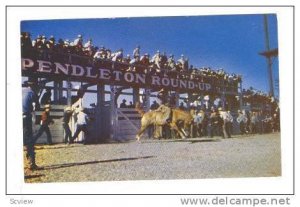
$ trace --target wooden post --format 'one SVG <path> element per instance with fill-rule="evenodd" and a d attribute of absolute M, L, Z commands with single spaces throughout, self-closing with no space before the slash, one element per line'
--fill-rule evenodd
<path fill-rule="evenodd" d="M 134 106 L 138 101 L 139 103 L 139 88 L 133 88 L 133 102 Z"/>
<path fill-rule="evenodd" d="M 58 82 L 58 101 L 60 102 L 62 100 L 63 94 L 63 81 L 59 81 L 61 82 Z"/>
<path fill-rule="evenodd" d="M 179 107 L 179 100 L 180 96 L 179 92 L 176 91 L 175 94 L 175 106 L 178 107 Z"/>
<path fill-rule="evenodd" d="M 146 88 L 145 91 L 145 101 L 146 101 L 145 105 L 147 112 L 149 110 L 151 105 L 150 100 L 151 93 L 151 89 Z"/>
<path fill-rule="evenodd" d="M 100 131 L 104 131 L 105 130 L 104 127 L 102 118 L 103 118 L 102 114 L 105 100 L 105 88 L 103 84 L 98 84 L 97 87 L 97 96 L 96 113 L 96 124 L 99 128 Z M 97 137 L 98 141 L 100 140 L 98 139 L 102 137 Z"/>
<path fill-rule="evenodd" d="M 53 90 L 54 102 L 56 105 L 58 102 L 59 96 L 58 92 L 58 88 L 59 86 L 57 81 L 54 81 L 54 85 L 52 86 L 54 86 Z"/>
<path fill-rule="evenodd" d="M 240 109 L 244 108 L 243 107 L 243 96 L 242 92 L 243 94 L 242 81 L 240 81 L 240 86 L 239 84 L 240 88 L 239 98 L 240 96 L 239 100 L 240 98 L 239 102 L 240 100 Z"/>
<path fill-rule="evenodd" d="M 67 83 L 67 105 L 70 106 L 71 106 L 72 102 L 71 104 L 71 96 L 72 84 L 70 80 L 68 78 Z"/>
<path fill-rule="evenodd" d="M 113 139 L 117 139 L 117 107 L 115 101 L 115 93 L 117 89 L 116 86 L 112 85 L 111 84 L 110 103 L 110 117 L 111 123 L 110 128 L 111 126 L 110 133 L 110 138 Z"/>

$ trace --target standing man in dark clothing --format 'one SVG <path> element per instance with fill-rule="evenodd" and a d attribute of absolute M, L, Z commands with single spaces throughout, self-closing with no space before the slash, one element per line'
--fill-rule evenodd
<path fill-rule="evenodd" d="M 41 116 L 41 120 L 40 127 L 37 133 L 34 137 L 35 143 L 41 135 L 45 132 L 47 136 L 47 144 L 52 145 L 52 136 L 49 128 L 49 124 L 53 124 L 54 123 L 52 119 L 50 117 L 50 105 L 45 105 L 45 109 Z"/>
<path fill-rule="evenodd" d="M 33 105 L 35 103 L 37 107 L 38 101 L 38 99 L 36 94 L 37 88 L 37 87 L 36 83 L 32 82 L 26 82 L 23 87 L 22 90 L 22 102 L 23 122 L 23 144 L 25 147 L 26 153 L 26 157 L 29 163 L 29 169 L 32 170 L 36 170 L 40 168 L 36 165 L 35 158 L 35 154 L 34 147 L 35 141 L 33 136 L 32 125 L 32 113 L 35 109 Z"/>
<path fill-rule="evenodd" d="M 71 107 L 66 107 L 64 111 L 63 120 L 62 122 L 63 126 L 65 132 L 64 141 L 65 144 L 69 142 L 70 142 L 71 138 L 72 140 L 72 135 L 69 125 L 70 120 L 73 113 L 73 111 Z"/>
<path fill-rule="evenodd" d="M 123 99 L 121 105 L 120 103 L 120 108 L 127 108 L 126 99 Z"/>
<path fill-rule="evenodd" d="M 210 117 L 210 135 L 212 139 L 214 136 L 215 135 L 219 135 L 220 133 L 221 126 L 223 125 L 223 121 L 222 118 L 221 118 L 219 113 L 215 110 L 213 110 Z M 224 134 L 221 135 L 224 137 Z"/>

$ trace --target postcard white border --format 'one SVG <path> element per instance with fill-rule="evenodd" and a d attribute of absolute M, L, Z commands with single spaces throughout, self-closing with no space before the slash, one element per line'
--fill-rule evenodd
<path fill-rule="evenodd" d="M 11 194 L 289 194 L 293 193 L 293 128 L 292 124 L 293 114 L 293 56 L 293 7 L 186 7 L 182 8 L 174 7 L 146 7 L 142 8 L 116 7 L 65 7 L 61 8 L 55 7 L 9 7 L 7 10 L 7 38 L 8 42 L 7 65 L 7 88 L 8 92 L 7 101 L 7 111 L 8 115 L 7 120 L 7 154 L 8 158 L 7 163 L 7 192 Z M 213 179 L 185 180 L 170 180 L 140 181 L 100 182 L 72 183 L 58 183 L 24 184 L 22 160 L 23 159 L 22 150 L 22 120 L 17 118 L 21 113 L 21 91 L 20 48 L 19 44 L 20 30 L 20 21 L 24 20 L 45 19 L 88 18 L 148 16 L 176 16 L 234 14 L 262 14 L 265 13 L 276 13 L 278 18 L 279 51 L 280 55 L 279 63 L 281 106 L 281 122 L 282 130 L 281 134 L 282 142 L 282 177 L 260 178 Z"/>

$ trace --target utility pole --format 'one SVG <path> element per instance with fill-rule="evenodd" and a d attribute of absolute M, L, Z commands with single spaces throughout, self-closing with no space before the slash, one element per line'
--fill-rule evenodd
<path fill-rule="evenodd" d="M 268 18 L 267 14 L 264 14 L 264 23 L 265 37 L 266 51 L 262 53 L 267 59 L 268 74 L 269 90 L 269 95 L 274 96 L 273 76 L 272 69 L 272 57 L 276 55 L 276 54 L 272 53 L 275 51 L 271 50 L 270 49 L 269 35 L 268 26 Z M 277 50 L 277 56 L 278 54 L 278 48 Z"/>

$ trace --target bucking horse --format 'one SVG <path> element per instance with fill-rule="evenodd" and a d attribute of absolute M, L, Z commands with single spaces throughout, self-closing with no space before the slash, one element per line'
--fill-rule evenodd
<path fill-rule="evenodd" d="M 158 126 L 169 125 L 171 129 L 173 129 L 177 132 L 178 132 L 181 137 L 181 138 L 185 138 L 190 135 L 185 130 L 190 128 L 191 125 L 193 121 L 193 118 L 191 114 L 182 110 L 178 109 L 173 109 L 167 106 L 163 105 L 161 105 L 158 109 L 151 111 L 145 112 L 141 110 L 138 105 L 136 108 L 142 117 L 141 120 L 141 127 L 136 136 L 136 138 L 139 142 L 141 136 L 148 127 L 152 125 Z M 183 122 L 184 126 L 183 128 L 178 127 L 178 122 L 181 122 L 179 121 Z"/>

